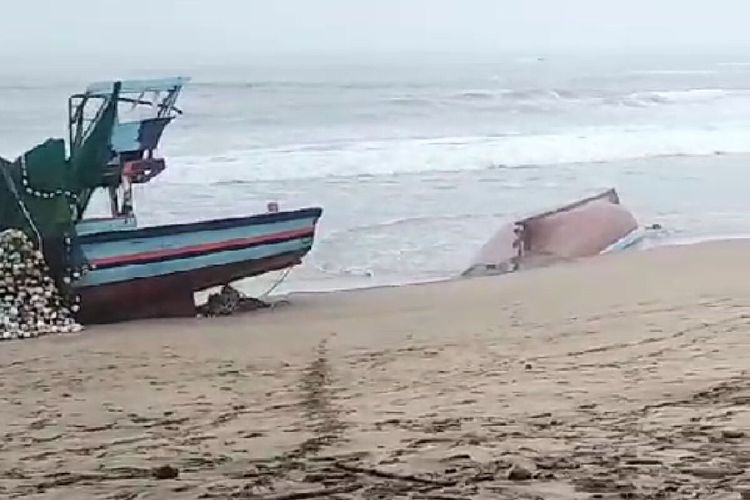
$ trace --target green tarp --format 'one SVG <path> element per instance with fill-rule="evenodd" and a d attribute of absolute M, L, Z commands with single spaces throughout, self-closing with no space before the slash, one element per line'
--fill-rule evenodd
<path fill-rule="evenodd" d="M 61 139 L 50 139 L 27 152 L 12 163 L 0 159 L 0 168 L 4 168 L 0 180 L 0 229 L 16 228 L 22 230 L 36 240 L 36 231 L 43 237 L 58 237 L 72 232 L 78 216 L 85 211 L 92 191 L 101 184 L 106 164 L 112 157 L 110 143 L 112 130 L 116 120 L 118 90 L 115 86 L 115 91 L 106 105 L 102 108 L 89 133 L 80 146 L 72 151 L 70 158 L 66 158 L 65 142 Z"/>
<path fill-rule="evenodd" d="M 50 139 L 32 149 L 11 163 L 0 158 L 0 230 L 19 229 L 23 231 L 44 250 L 46 261 L 58 279 L 80 268 L 83 263 L 83 256 L 76 241 L 75 224 L 86 208 L 93 190 L 101 184 L 107 164 L 113 155 L 110 145 L 112 131 L 116 120 L 119 86 L 115 85 L 114 92 L 105 106 L 101 109 L 88 134 L 78 147 L 74 147 L 70 157 L 66 158 L 65 142 L 61 139 Z"/>
<path fill-rule="evenodd" d="M 37 231 L 43 235 L 63 234 L 70 226 L 73 219 L 73 212 L 66 196 L 71 190 L 70 170 L 66 158 L 64 141 L 59 139 L 51 139 L 26 153 L 12 164 L 7 166 L 3 184 L 0 188 L 0 220 L 5 228 L 15 228 L 24 230 L 31 237 L 35 238 L 34 233 L 29 231 L 34 229 L 23 211 L 25 207 Z M 13 186 L 8 186 L 8 180 L 13 181 Z"/>

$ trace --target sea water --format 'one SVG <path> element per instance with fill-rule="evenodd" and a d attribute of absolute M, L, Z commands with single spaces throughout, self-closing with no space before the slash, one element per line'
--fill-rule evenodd
<path fill-rule="evenodd" d="M 279 290 L 324 290 L 442 279 L 458 274 L 495 229 L 508 220 L 614 187 L 643 224 L 661 223 L 667 236 L 662 242 L 750 235 L 750 60 L 731 55 L 603 56 L 503 55 L 478 57 L 381 57 L 252 59 L 204 65 L 149 65 L 88 64 L 75 70 L 34 65 L 33 60 L 2 67 L 0 78 L 0 155 L 11 158 L 48 137 L 66 134 L 66 98 L 92 80 L 189 74 L 194 77 L 178 104 L 186 111 L 166 130 L 161 151 L 168 159 L 168 171 L 136 192 L 136 207 L 141 225 L 153 225 L 264 212 L 267 201 L 276 201 L 285 209 L 322 205 L 325 210 L 313 252 Z M 264 288 L 279 275 L 254 281 Z"/>

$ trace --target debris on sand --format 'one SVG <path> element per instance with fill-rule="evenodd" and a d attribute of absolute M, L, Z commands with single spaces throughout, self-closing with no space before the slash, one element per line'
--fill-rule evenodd
<path fill-rule="evenodd" d="M 200 317 L 207 317 L 228 316 L 238 312 L 246 312 L 270 307 L 272 306 L 268 303 L 258 299 L 246 296 L 230 285 L 225 285 L 219 292 L 209 295 L 207 302 L 197 308 L 197 315 Z"/>
<path fill-rule="evenodd" d="M 171 465 L 165 465 L 160 467 L 153 469 L 153 476 L 157 479 L 161 480 L 174 479 L 179 476 L 179 470 Z"/>

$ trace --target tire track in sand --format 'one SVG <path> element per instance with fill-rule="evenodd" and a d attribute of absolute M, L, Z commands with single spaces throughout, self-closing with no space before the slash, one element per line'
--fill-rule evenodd
<path fill-rule="evenodd" d="M 324 339 L 319 343 L 314 352 L 314 359 L 304 370 L 300 379 L 298 387 L 301 398 L 300 404 L 304 426 L 312 432 L 313 436 L 302 442 L 298 448 L 287 454 L 288 459 L 303 459 L 316 455 L 325 448 L 339 441 L 346 426 L 341 418 L 343 411 L 337 404 L 333 386 L 334 379 L 328 353 L 328 340 Z"/>

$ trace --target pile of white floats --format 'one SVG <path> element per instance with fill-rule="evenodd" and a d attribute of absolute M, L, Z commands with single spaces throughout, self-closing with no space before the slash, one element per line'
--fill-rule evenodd
<path fill-rule="evenodd" d="M 48 334 L 72 333 L 81 331 L 82 327 L 73 319 L 71 311 L 66 305 L 50 274 L 42 254 L 22 231 L 15 230 L 0 231 L 0 339 L 6 340 L 21 338 L 30 338 Z"/>

